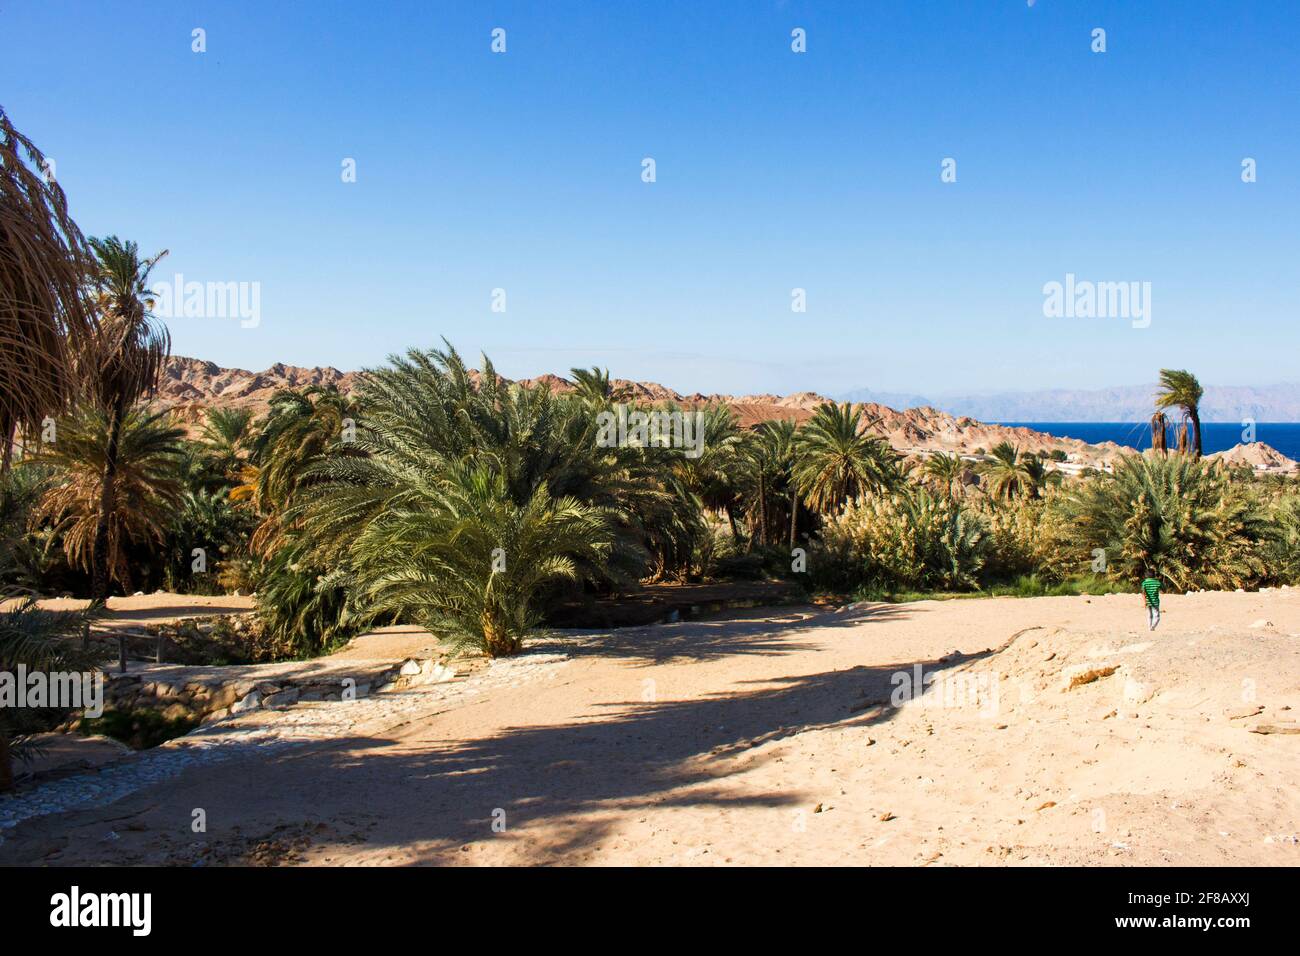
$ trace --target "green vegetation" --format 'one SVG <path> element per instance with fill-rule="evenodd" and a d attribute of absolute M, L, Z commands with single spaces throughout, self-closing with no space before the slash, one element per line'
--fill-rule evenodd
<path fill-rule="evenodd" d="M 472 370 L 454 350 L 413 350 L 361 375 L 352 394 L 321 386 L 278 392 L 261 418 L 244 409 L 210 409 L 202 422 L 174 420 L 150 405 L 171 342 L 153 315 L 149 275 L 160 259 L 117 237 L 82 240 L 57 187 L 39 175 L 40 154 L 0 116 L 0 263 L 5 287 L 25 294 L 0 298 L 0 586 L 72 591 L 101 601 L 111 590 L 256 591 L 260 616 L 259 645 L 289 655 L 319 654 L 372 623 L 411 622 L 492 655 L 515 654 L 557 603 L 617 594 L 636 582 L 779 576 L 838 595 L 1068 594 L 1131 590 L 1145 574 L 1159 575 L 1169 588 L 1250 587 L 1300 578 L 1300 495 L 1293 480 L 1264 480 L 1200 460 L 1199 381 L 1185 370 L 1161 370 L 1151 453 L 1063 481 L 1063 453 L 1024 452 L 1006 441 L 968 458 L 940 453 L 905 462 L 857 405 L 823 403 L 806 422 L 770 421 L 746 430 L 727 407 L 643 403 L 602 369 L 573 369 L 571 388 L 528 387 L 502 381 L 487 358 Z M 60 634 L 77 624 L 24 606 L 12 633 Z M 12 639 L 12 661 L 50 652 L 40 640 Z M 1168 409 L 1182 414 L 1176 453 L 1164 449 Z M 616 414 L 642 423 L 612 443 L 605 426 Z M 648 431 L 646 421 L 666 423 L 677 431 Z"/>
<path fill-rule="evenodd" d="M 200 723 L 197 718 L 165 718 L 159 710 L 136 710 L 132 711 L 106 711 L 101 717 L 84 719 L 78 729 L 81 734 L 109 736 L 136 750 L 150 749 L 193 730 Z"/>

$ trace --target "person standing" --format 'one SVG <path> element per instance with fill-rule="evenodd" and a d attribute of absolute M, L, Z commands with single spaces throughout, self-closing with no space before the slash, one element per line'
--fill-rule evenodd
<path fill-rule="evenodd" d="M 1146 605 L 1148 610 L 1149 624 L 1150 629 L 1154 630 L 1160 622 L 1160 596 L 1161 584 L 1159 580 L 1149 574 L 1141 583 L 1141 588 L 1145 595 Z"/>

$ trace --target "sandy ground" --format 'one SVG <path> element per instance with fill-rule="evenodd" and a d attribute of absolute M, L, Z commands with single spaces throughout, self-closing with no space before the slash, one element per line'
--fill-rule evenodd
<path fill-rule="evenodd" d="M 34 818 L 7 832 L 0 863 L 613 864 L 647 865 L 840 864 L 949 865 L 1077 864 L 1296 865 L 1300 858 L 1300 736 L 1291 732 L 1300 704 L 1300 590 L 1167 596 L 1164 623 L 1151 634 L 1138 596 L 970 600 L 861 607 L 839 613 L 792 609 L 560 639 L 537 650 L 569 656 L 527 683 L 498 685 L 453 705 L 442 699 L 328 740 L 185 771 L 100 808 Z M 919 673 L 926 693 L 897 707 L 892 696 Z M 207 832 L 193 833 L 192 819 L 202 809 Z M 284 720 L 297 708 L 255 719 Z"/>
<path fill-rule="evenodd" d="M 140 625 L 153 625 L 170 622 L 190 617 L 250 611 L 255 607 L 255 599 L 247 596 L 227 596 L 178 595 L 166 592 L 130 596 L 116 596 L 108 599 L 106 612 L 96 621 L 99 628 L 130 628 Z M 36 603 L 45 610 L 83 610 L 91 603 L 86 599 L 65 598 L 45 598 Z"/>

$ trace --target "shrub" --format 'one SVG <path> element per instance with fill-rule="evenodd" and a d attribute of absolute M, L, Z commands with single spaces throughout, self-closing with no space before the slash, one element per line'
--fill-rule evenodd
<path fill-rule="evenodd" d="M 977 589 L 988 551 L 985 527 L 978 514 L 960 502 L 934 496 L 923 487 L 885 497 L 856 500 L 824 524 L 821 539 L 810 558 L 810 571 L 816 586 L 850 590 L 859 586 L 908 589 Z"/>

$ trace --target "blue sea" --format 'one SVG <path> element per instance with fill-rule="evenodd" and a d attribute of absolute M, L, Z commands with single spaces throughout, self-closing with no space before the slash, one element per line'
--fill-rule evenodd
<path fill-rule="evenodd" d="M 1002 422 L 998 424 L 1026 427 L 1056 436 L 1078 439 L 1093 444 L 1107 440 L 1141 450 L 1151 447 L 1151 437 L 1149 423 L 1063 423 L 1041 422 Z M 1300 459 L 1300 423 L 1257 423 L 1255 427 L 1255 440 L 1265 443 L 1290 458 Z M 1208 454 L 1229 449 L 1244 441 L 1243 426 L 1236 423 L 1202 423 L 1204 452 Z M 1174 448 L 1175 439 L 1171 430 L 1169 445 Z"/>

